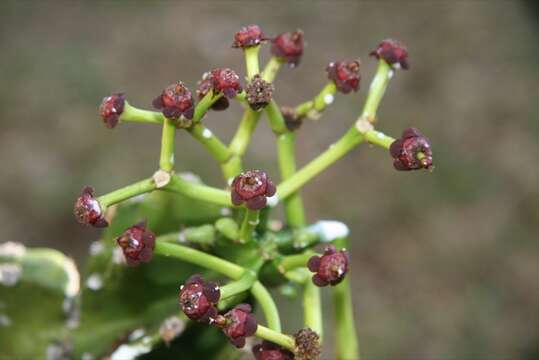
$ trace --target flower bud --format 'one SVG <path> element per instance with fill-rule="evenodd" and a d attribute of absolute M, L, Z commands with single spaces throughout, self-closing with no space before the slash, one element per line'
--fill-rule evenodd
<path fill-rule="evenodd" d="M 320 339 L 318 334 L 309 328 L 299 330 L 294 336 L 295 340 L 295 355 L 297 360 L 313 360 L 318 359 L 321 353 L 320 343 Z"/>
<path fill-rule="evenodd" d="M 272 98 L 273 91 L 274 89 L 273 84 L 263 80 L 259 74 L 256 74 L 252 79 L 247 85 L 246 90 L 246 97 L 249 104 L 251 108 L 255 111 L 259 111 L 263 108 L 268 105 Z"/>
<path fill-rule="evenodd" d="M 189 127 L 194 114 L 194 101 L 191 93 L 187 87 L 181 82 L 178 83 L 170 85 L 164 89 L 160 96 L 156 97 L 153 101 L 154 108 L 162 110 L 163 115 L 167 118 L 177 121 L 177 127 Z"/>
<path fill-rule="evenodd" d="M 94 191 L 92 187 L 86 186 L 83 190 L 81 195 L 76 201 L 74 207 L 74 214 L 79 223 L 87 225 L 91 225 L 99 228 L 108 226 L 108 224 L 104 217 L 103 211 L 99 203 L 94 196 Z"/>
<path fill-rule="evenodd" d="M 360 83 L 360 76 L 359 72 L 360 68 L 360 60 L 354 60 L 352 61 L 348 61 L 332 62 L 327 66 L 326 70 L 328 73 L 328 78 L 334 81 L 338 90 L 342 93 L 347 94 L 353 90 L 354 92 L 358 91 Z"/>
<path fill-rule="evenodd" d="M 294 131 L 300 128 L 303 122 L 303 117 L 299 116 L 298 115 L 294 108 L 288 107 L 283 106 L 282 108 L 281 106 L 281 112 L 285 121 L 285 124 L 288 130 L 293 131 Z"/>
<path fill-rule="evenodd" d="M 290 67 L 296 67 L 299 63 L 304 49 L 303 32 L 299 30 L 295 32 L 286 32 L 279 35 L 272 39 L 271 53 L 275 56 L 287 62 Z"/>
<path fill-rule="evenodd" d="M 249 304 L 239 304 L 224 315 L 224 319 L 220 323 L 216 323 L 217 326 L 221 327 L 224 333 L 237 348 L 241 348 L 245 346 L 245 338 L 254 335 L 257 329 L 257 321 L 253 314 L 251 314 L 252 309 Z"/>
<path fill-rule="evenodd" d="M 266 340 L 265 339 L 262 343 L 257 345 L 252 348 L 252 351 L 254 355 L 256 360 L 294 360 L 294 354 L 286 349 L 285 349 L 278 345 Z"/>
<path fill-rule="evenodd" d="M 225 97 L 229 98 L 233 98 L 242 91 L 242 88 L 239 81 L 239 76 L 232 70 L 228 68 L 220 69 L 222 68 L 216 68 L 211 73 L 211 79 L 214 91 L 222 93 Z"/>
<path fill-rule="evenodd" d="M 103 99 L 99 109 L 100 116 L 101 116 L 104 122 L 106 127 L 110 129 L 114 128 L 118 123 L 120 115 L 123 113 L 125 104 L 125 98 L 124 94 L 120 93 L 115 93 Z"/>
<path fill-rule="evenodd" d="M 334 246 L 328 246 L 322 256 L 314 256 L 309 259 L 307 266 L 311 272 L 315 273 L 312 278 L 314 284 L 320 287 L 327 286 L 328 284 L 333 286 L 339 284 L 344 278 L 348 270 L 349 259 L 347 250 L 341 250 L 337 252 Z"/>
<path fill-rule="evenodd" d="M 268 39 L 262 31 L 258 25 L 249 25 L 240 29 L 234 36 L 234 41 L 231 47 L 244 49 L 246 48 L 256 46 L 262 42 Z"/>
<path fill-rule="evenodd" d="M 389 64 L 396 68 L 409 69 L 408 57 L 408 53 L 406 48 L 403 44 L 398 41 L 391 39 L 385 39 L 379 44 L 377 48 L 370 53 L 371 56 L 375 56 L 377 59 L 381 59 L 385 60 Z"/>
<path fill-rule="evenodd" d="M 239 175 L 232 181 L 231 198 L 233 205 L 239 205 L 245 202 L 247 208 L 254 210 L 258 210 L 266 206 L 267 202 L 266 198 L 274 195 L 276 191 L 276 187 L 264 171 L 256 170 L 250 170 Z"/>
<path fill-rule="evenodd" d="M 203 74 L 202 79 L 198 83 L 197 92 L 197 96 L 200 101 L 210 90 L 213 90 L 213 82 L 211 78 L 211 72 L 207 72 Z M 229 107 L 229 101 L 226 97 L 222 96 L 212 104 L 213 105 L 209 108 L 216 111 L 220 111 L 225 110 Z"/>
<path fill-rule="evenodd" d="M 142 262 L 149 262 L 152 258 L 155 245 L 155 235 L 151 230 L 147 229 L 147 225 L 145 221 L 142 221 L 126 229 L 122 235 L 117 238 L 117 242 L 120 247 L 129 266 L 136 266 Z"/>
<path fill-rule="evenodd" d="M 433 168 L 433 156 L 431 147 L 428 139 L 422 135 L 418 129 L 412 128 L 408 128 L 403 131 L 401 138 L 395 140 L 391 145 L 389 149 L 390 154 L 394 159 L 393 166 L 394 164 L 395 169 L 402 171 L 415 170 L 424 168 L 429 170 Z"/>
<path fill-rule="evenodd" d="M 205 282 L 200 275 L 197 274 L 190 277 L 185 284 L 180 287 L 179 300 L 182 310 L 189 319 L 204 323 L 210 323 L 211 319 L 215 318 L 218 314 L 216 307 L 215 307 L 220 298 L 220 291 L 219 287 L 215 282 Z"/>

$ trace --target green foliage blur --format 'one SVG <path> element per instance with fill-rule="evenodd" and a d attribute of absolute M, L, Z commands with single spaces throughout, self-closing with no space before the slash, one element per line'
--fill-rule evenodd
<path fill-rule="evenodd" d="M 0 215 L 1 241 L 19 241 L 29 246 L 53 247 L 75 258 L 82 268 L 91 242 L 99 237 L 100 231 L 78 225 L 72 215 L 72 204 L 84 185 L 92 184 L 100 195 L 150 175 L 158 166 L 160 127 L 125 123 L 110 131 L 103 126 L 96 111 L 103 96 L 122 90 L 132 105 L 149 108 L 153 98 L 168 84 L 181 79 L 193 90 L 204 71 L 223 65 L 244 73 L 242 53 L 230 47 L 233 34 L 242 24 L 257 23 L 270 35 L 302 28 L 308 45 L 299 69 L 283 69 L 276 83 L 276 100 L 283 105 L 294 105 L 313 97 L 326 82 L 325 66 L 332 60 L 361 57 L 362 88 L 358 94 L 339 95 L 320 121 L 305 123 L 298 136 L 299 165 L 305 163 L 337 139 L 357 117 L 376 63 L 366 55 L 385 37 L 395 37 L 409 46 L 411 70 L 395 75 L 380 109 L 378 129 L 397 137 L 408 126 L 418 127 L 432 142 L 436 165 L 435 172 L 400 173 L 393 170 L 389 154 L 378 148 L 363 145 L 307 186 L 303 192 L 309 220 L 336 219 L 348 223 L 352 231 L 352 279 L 355 309 L 364 359 L 455 359 L 513 358 L 532 359 L 539 357 L 539 322 L 537 318 L 539 263 L 538 231 L 539 227 L 539 122 L 537 98 L 539 79 L 539 25 L 536 7 L 518 1 L 386 1 L 382 2 L 322 1 L 279 2 L 217 1 L 140 2 L 136 1 L 71 2 L 7 1 L 0 1 Z M 219 168 L 196 142 L 180 132 L 176 153 L 177 170 L 197 172 L 207 184 L 222 186 Z M 278 178 L 273 135 L 265 123 L 258 130 L 245 163 L 246 167 L 263 168 Z M 204 123 L 227 140 L 239 122 L 240 107 L 234 105 L 225 113 L 210 113 Z M 287 329 L 298 327 L 297 303 L 282 301 L 283 318 L 292 319 Z M 264 60 L 269 59 L 267 47 L 261 51 Z"/>

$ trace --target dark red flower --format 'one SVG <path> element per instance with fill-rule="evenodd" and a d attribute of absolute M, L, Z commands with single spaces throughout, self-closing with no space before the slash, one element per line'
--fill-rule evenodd
<path fill-rule="evenodd" d="M 197 274 L 190 277 L 180 289 L 179 300 L 182 310 L 188 318 L 192 320 L 205 323 L 208 323 L 219 314 L 215 306 L 218 302 L 220 298 L 220 291 L 219 287 L 215 282 L 205 282 L 200 275 Z"/>
<path fill-rule="evenodd" d="M 103 99 L 99 109 L 100 116 L 101 116 L 107 128 L 114 128 L 118 123 L 120 115 L 123 113 L 125 104 L 125 98 L 124 94 L 120 93 L 116 93 L 111 95 L 104 98 Z"/>
<path fill-rule="evenodd" d="M 239 304 L 223 316 L 215 325 L 220 327 L 225 334 L 236 347 L 240 348 L 244 347 L 246 341 L 245 338 L 254 335 L 257 329 L 257 321 L 253 314 L 251 314 L 252 309 L 249 304 Z"/>
<path fill-rule="evenodd" d="M 242 91 L 242 88 L 239 80 L 239 76 L 232 70 L 228 68 L 220 69 L 222 68 L 218 68 L 211 71 L 211 79 L 214 91 L 222 93 L 226 98 L 232 98 Z"/>
<path fill-rule="evenodd" d="M 194 101 L 191 93 L 187 87 L 181 82 L 170 85 L 163 90 L 162 94 L 155 98 L 152 103 L 155 109 L 161 109 L 164 116 L 170 119 L 177 120 L 181 117 L 188 120 L 192 120 L 194 113 Z M 191 125 L 189 121 L 186 121 L 187 125 Z"/>
<path fill-rule="evenodd" d="M 211 76 L 211 72 L 207 72 L 203 74 L 202 79 L 198 83 L 197 92 L 197 96 L 200 101 L 209 91 L 213 89 L 213 82 Z M 226 97 L 222 96 L 214 102 L 210 108 L 216 111 L 226 110 L 229 106 L 229 101 Z"/>
<path fill-rule="evenodd" d="M 240 29 L 234 36 L 234 41 L 231 47 L 237 48 L 241 48 L 245 49 L 245 48 L 259 45 L 262 42 L 268 39 L 262 31 L 258 25 L 249 25 Z"/>
<path fill-rule="evenodd" d="M 273 84 L 263 80 L 259 74 L 256 74 L 252 79 L 246 86 L 246 98 L 252 110 L 258 111 L 268 105 L 272 98 L 273 91 L 274 89 Z"/>
<path fill-rule="evenodd" d="M 76 201 L 74 207 L 74 212 L 75 216 L 79 223 L 87 225 L 91 225 L 99 228 L 108 226 L 108 224 L 104 217 L 103 211 L 99 203 L 94 196 L 94 191 L 92 187 L 86 186 L 83 190 L 81 195 Z"/>
<path fill-rule="evenodd" d="M 279 35 L 272 39 L 271 53 L 275 56 L 284 60 L 288 63 L 290 67 L 294 67 L 298 65 L 300 61 L 304 49 L 303 32 L 299 30 L 295 32 L 286 32 Z"/>
<path fill-rule="evenodd" d="M 385 39 L 379 44 L 377 48 L 370 53 L 371 56 L 374 56 L 378 59 L 383 59 L 389 64 L 397 68 L 407 69 L 409 68 L 408 57 L 408 53 L 406 48 L 403 44 L 396 40 L 390 39 Z"/>
<path fill-rule="evenodd" d="M 285 349 L 278 345 L 268 341 L 264 340 L 262 343 L 257 345 L 252 348 L 252 351 L 254 355 L 256 360 L 294 360 L 294 354 L 286 349 Z"/>
<path fill-rule="evenodd" d="M 320 355 L 321 351 L 320 344 L 320 338 L 318 334 L 309 328 L 299 330 L 294 336 L 295 338 L 295 355 L 297 360 L 313 360 L 317 359 Z"/>
<path fill-rule="evenodd" d="M 147 229 L 147 225 L 145 221 L 141 221 L 125 230 L 123 234 L 117 238 L 117 243 L 121 248 L 125 257 L 126 261 L 129 266 L 135 266 L 143 262 L 149 262 L 152 258 L 155 245 L 155 235 L 151 230 Z"/>
<path fill-rule="evenodd" d="M 320 287 L 327 286 L 328 284 L 333 286 L 339 284 L 344 278 L 348 270 L 348 262 L 349 264 L 348 252 L 345 250 L 336 251 L 335 246 L 328 246 L 322 256 L 314 256 L 310 258 L 307 265 L 310 271 L 315 272 L 312 278 L 314 284 Z"/>
<path fill-rule="evenodd" d="M 254 210 L 260 209 L 266 206 L 267 202 L 266 197 L 275 195 L 276 187 L 264 171 L 256 170 L 250 170 L 239 175 L 232 181 L 231 198 L 233 205 L 239 205 L 245 202 L 247 208 Z"/>
<path fill-rule="evenodd" d="M 332 62 L 327 66 L 326 70 L 328 73 L 328 78 L 334 81 L 338 90 L 346 95 L 352 91 L 358 91 L 360 83 L 360 76 L 359 72 L 360 68 L 360 60 L 354 60 L 352 61 L 348 61 Z"/>
<path fill-rule="evenodd" d="M 412 128 L 408 128 L 403 131 L 401 138 L 395 140 L 391 145 L 389 151 L 394 160 L 393 164 L 395 169 L 403 171 L 410 170 L 414 170 L 424 168 L 429 170 L 433 168 L 433 156 L 431 147 L 428 139 L 422 135 L 418 129 Z"/>

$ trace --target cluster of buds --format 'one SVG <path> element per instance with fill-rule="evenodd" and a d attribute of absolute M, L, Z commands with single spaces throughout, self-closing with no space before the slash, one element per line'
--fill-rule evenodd
<path fill-rule="evenodd" d="M 348 271 L 349 263 L 348 251 L 344 250 L 337 251 L 334 246 L 327 246 L 322 256 L 315 255 L 309 259 L 307 266 L 310 271 L 315 273 L 312 278 L 313 283 L 319 287 L 323 287 L 329 285 L 333 286 L 339 284 L 344 278 Z"/>
<path fill-rule="evenodd" d="M 111 95 L 104 98 L 99 108 L 99 112 L 101 117 L 107 128 L 112 129 L 118 124 L 120 116 L 123 113 L 125 104 L 125 98 L 124 94 L 120 93 L 116 93 Z"/>
<path fill-rule="evenodd" d="M 262 31 L 258 25 L 249 25 L 242 28 L 234 35 L 234 39 L 232 47 L 245 49 L 251 47 L 259 45 L 263 42 L 269 39 Z"/>
<path fill-rule="evenodd" d="M 94 196 L 94 188 L 87 186 L 83 190 L 81 195 L 76 201 L 74 207 L 74 213 L 77 220 L 82 224 L 87 225 L 91 225 L 99 228 L 108 226 L 108 224 L 104 217 L 103 209 L 97 200 Z"/>
<path fill-rule="evenodd" d="M 432 150 L 428 139 L 422 135 L 418 129 L 412 128 L 408 128 L 403 131 L 401 138 L 395 140 L 391 145 L 389 151 L 394 160 L 393 164 L 396 169 L 402 171 L 422 169 L 423 168 L 429 170 L 433 168 Z"/>
<path fill-rule="evenodd" d="M 382 59 L 392 66 L 396 68 L 401 68 L 405 70 L 409 69 L 408 57 L 408 53 L 406 47 L 400 42 L 396 40 L 390 39 L 385 39 L 379 44 L 377 48 L 370 53 L 370 55 L 375 57 L 378 59 Z"/>
<path fill-rule="evenodd" d="M 167 86 L 158 97 L 155 98 L 152 103 L 154 108 L 162 110 L 163 115 L 167 118 L 176 121 L 177 126 L 182 128 L 189 127 L 194 114 L 194 102 L 193 97 L 189 89 L 180 81 L 180 82 Z"/>
<path fill-rule="evenodd" d="M 261 344 L 255 345 L 252 349 L 253 354 L 256 360 L 294 360 L 294 354 L 278 345 L 268 341 L 264 340 Z"/>
<path fill-rule="evenodd" d="M 246 207 L 252 210 L 258 210 L 266 206 L 267 202 L 267 197 L 270 197 L 274 195 L 276 191 L 276 187 L 264 171 L 256 170 L 249 170 L 235 177 L 232 183 L 231 196 L 232 203 L 235 205 L 240 205 L 244 202 Z"/>
<path fill-rule="evenodd" d="M 211 109 L 218 111 L 227 109 L 229 105 L 229 99 L 233 98 L 242 91 L 242 88 L 239 80 L 239 76 L 232 70 L 228 68 L 218 68 L 208 72 L 204 73 L 201 80 L 198 84 L 197 93 L 198 98 L 201 99 L 212 89 L 214 96 L 221 94 L 223 95 L 212 104 Z"/>
<path fill-rule="evenodd" d="M 294 67 L 298 66 L 304 50 L 303 32 L 299 30 L 295 32 L 287 32 L 280 34 L 271 40 L 271 51 L 272 55 L 278 58 L 282 61 L 287 63 L 290 67 Z"/>
<path fill-rule="evenodd" d="M 136 266 L 143 262 L 149 262 L 152 258 L 155 245 L 155 235 L 152 231 L 148 229 L 146 221 L 142 221 L 125 230 L 123 234 L 117 238 L 117 242 L 124 254 L 128 266 Z"/>

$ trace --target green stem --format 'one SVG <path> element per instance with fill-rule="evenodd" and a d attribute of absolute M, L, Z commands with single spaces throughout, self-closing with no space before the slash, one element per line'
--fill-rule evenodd
<path fill-rule="evenodd" d="M 336 91 L 336 85 L 334 81 L 329 81 L 320 92 L 314 99 L 301 104 L 296 107 L 296 113 L 299 117 L 303 117 L 309 114 L 309 112 L 313 110 L 319 113 L 323 111 L 329 105 L 333 102 Z"/>
<path fill-rule="evenodd" d="M 277 140 L 278 154 L 278 158 L 281 176 L 281 180 L 284 181 L 292 176 L 296 173 L 295 147 L 296 135 L 292 131 L 279 135 Z M 284 200 L 284 207 L 287 221 L 289 226 L 296 228 L 303 227 L 306 223 L 303 202 L 300 193 L 297 191 Z"/>
<path fill-rule="evenodd" d="M 365 135 L 365 140 L 370 143 L 373 144 L 380 146 L 386 149 L 388 149 L 395 140 L 395 139 L 380 132 L 373 129 L 374 130 L 369 130 Z"/>
<path fill-rule="evenodd" d="M 242 162 L 240 157 L 236 155 L 232 155 L 226 162 L 221 165 L 222 172 L 224 177 L 226 181 L 230 184 L 235 176 L 239 175 L 242 171 Z"/>
<path fill-rule="evenodd" d="M 253 133 L 258 123 L 261 113 L 253 111 L 253 110 L 249 108 L 244 111 L 242 119 L 238 128 L 230 143 L 229 148 L 232 153 L 239 156 L 243 156 L 250 142 Z"/>
<path fill-rule="evenodd" d="M 138 122 L 147 123 L 162 124 L 165 118 L 162 114 L 158 112 L 145 110 L 137 108 L 132 106 L 125 100 L 124 110 L 120 117 L 120 121 Z"/>
<path fill-rule="evenodd" d="M 277 104 L 273 99 L 265 108 L 268 118 L 270 126 L 273 132 L 277 135 L 282 134 L 288 132 L 284 118 Z"/>
<path fill-rule="evenodd" d="M 350 273 L 342 282 L 333 288 L 333 299 L 335 314 L 335 318 L 336 334 L 335 333 L 337 358 L 339 360 L 355 360 L 360 358 L 359 351 L 358 338 L 354 319 L 353 308 L 349 278 Z M 339 239 L 337 247 L 342 248 L 346 245 L 346 239 Z"/>
<path fill-rule="evenodd" d="M 229 298 L 246 291 L 250 289 L 253 284 L 256 280 L 256 275 L 254 272 L 246 270 L 244 274 L 239 280 L 233 281 L 225 285 L 220 288 L 220 300 L 223 300 Z"/>
<path fill-rule="evenodd" d="M 210 90 L 196 105 L 193 117 L 193 123 L 198 123 L 207 112 L 212 105 L 224 95 L 222 94 L 213 94 L 213 90 Z"/>
<path fill-rule="evenodd" d="M 212 156 L 221 164 L 226 163 L 230 158 L 232 154 L 226 145 L 219 140 L 219 138 L 214 135 L 211 130 L 206 127 L 200 123 L 196 123 L 188 129 L 187 129 L 190 134 L 202 144 L 203 144 Z"/>
<path fill-rule="evenodd" d="M 283 256 L 278 266 L 281 271 L 286 272 L 297 268 L 306 267 L 309 260 L 313 255 L 316 255 L 316 253 L 312 251 L 306 251 L 306 252 L 299 254 Z"/>
<path fill-rule="evenodd" d="M 378 63 L 378 67 L 375 76 L 372 81 L 370 87 L 363 109 L 361 117 L 365 118 L 371 123 L 376 120 L 376 113 L 382 98 L 388 85 L 389 81 L 392 77 L 394 73 L 394 71 L 391 66 L 381 59 Z"/>
<path fill-rule="evenodd" d="M 176 192 L 191 198 L 196 199 L 223 206 L 232 207 L 232 205 L 229 192 L 227 191 L 211 187 L 206 185 L 195 183 L 182 179 L 179 175 L 173 174 L 170 181 L 163 189 L 164 191 Z"/>
<path fill-rule="evenodd" d="M 320 342 L 322 342 L 323 332 L 323 318 L 322 314 L 321 293 L 320 288 L 315 285 L 309 280 L 305 282 L 303 293 L 304 319 L 305 327 L 308 327 L 315 331 L 320 337 Z"/>
<path fill-rule="evenodd" d="M 293 352 L 295 347 L 295 341 L 293 337 L 281 333 L 260 325 L 258 325 L 255 335 L 256 336 L 262 339 L 267 340 L 271 342 L 279 345 Z"/>
<path fill-rule="evenodd" d="M 162 237 L 157 237 L 154 250 L 155 254 L 176 258 L 217 272 L 235 280 L 239 280 L 243 276 L 245 269 L 235 264 L 204 252 L 184 246 L 162 240 Z"/>
<path fill-rule="evenodd" d="M 150 192 L 155 189 L 155 185 L 153 179 L 149 178 L 135 183 L 101 196 L 97 198 L 97 199 L 101 206 L 106 207 L 123 201 L 138 195 Z"/>
<path fill-rule="evenodd" d="M 256 281 L 251 288 L 251 292 L 261 307 L 266 319 L 267 326 L 274 331 L 281 332 L 281 326 L 279 313 L 276 305 L 268 290 L 264 287 L 260 281 Z"/>
<path fill-rule="evenodd" d="M 160 163 L 160 168 L 167 172 L 172 172 L 174 165 L 174 148 L 175 132 L 176 128 L 172 120 L 165 118 L 163 125 L 161 146 Z"/>
<path fill-rule="evenodd" d="M 253 77 L 260 72 L 259 67 L 259 59 L 258 55 L 260 50 L 260 44 L 255 46 L 249 47 L 244 49 L 244 53 L 246 66 L 247 76 L 250 81 Z"/>
<path fill-rule="evenodd" d="M 276 76 L 282 64 L 282 61 L 278 58 L 274 56 L 273 55 L 267 63 L 261 75 L 262 79 L 266 81 L 271 83 L 274 82 Z"/>
<path fill-rule="evenodd" d="M 253 210 L 246 208 L 244 218 L 240 230 L 240 234 L 239 241 L 244 244 L 252 241 L 252 236 L 255 229 L 259 222 L 259 216 L 260 210 Z"/>

